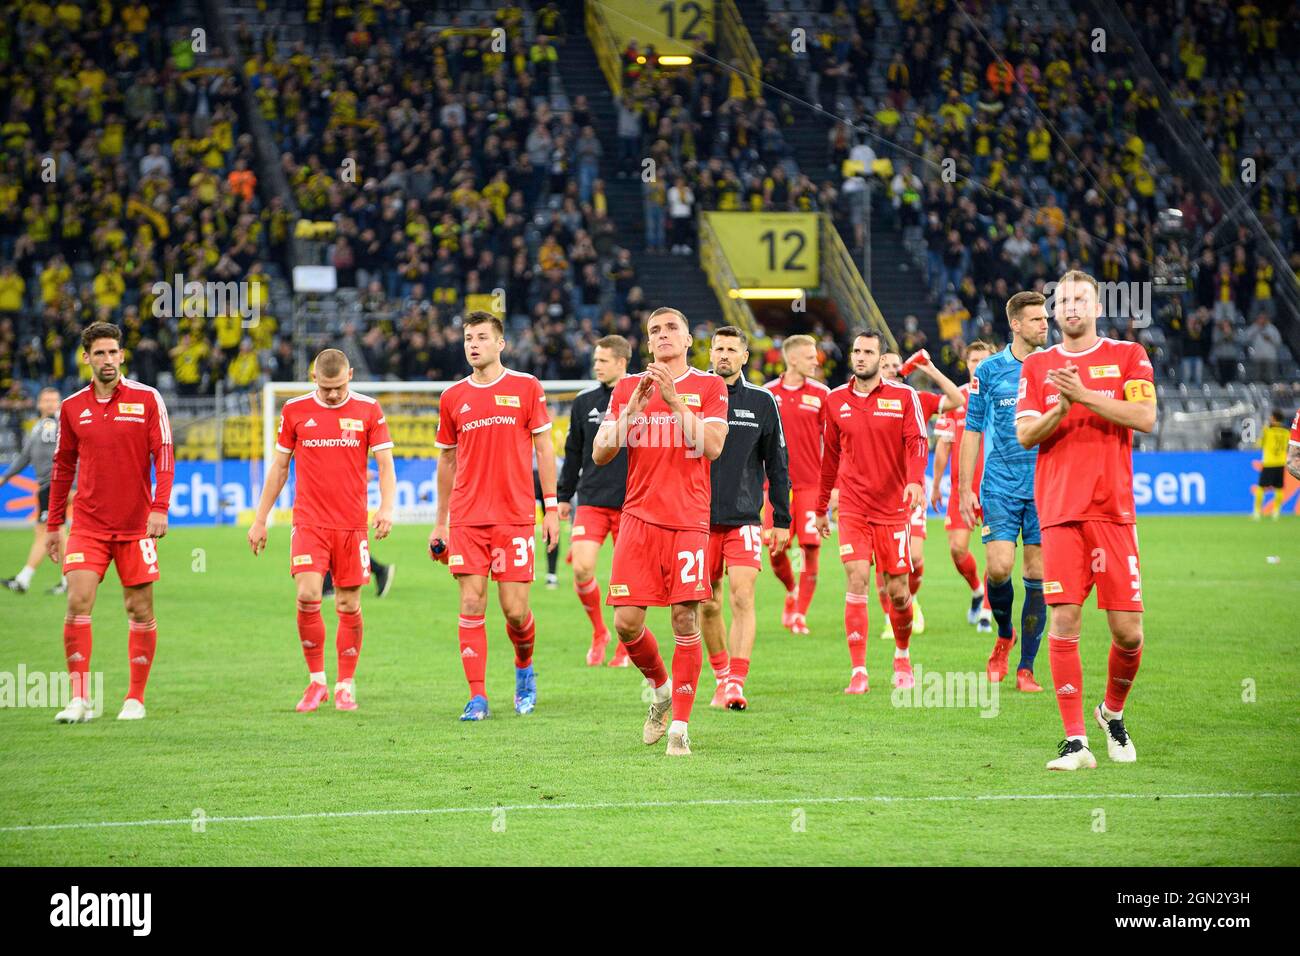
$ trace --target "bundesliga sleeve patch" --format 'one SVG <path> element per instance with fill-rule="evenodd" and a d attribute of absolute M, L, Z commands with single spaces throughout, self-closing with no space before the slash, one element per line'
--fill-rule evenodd
<path fill-rule="evenodd" d="M 520 407 L 520 400 L 518 396 L 512 395 L 494 395 L 496 405 L 502 406 Z"/>
<path fill-rule="evenodd" d="M 1150 382 L 1143 380 L 1134 380 L 1126 383 L 1124 387 L 1125 398 L 1129 401 L 1150 401 L 1156 398 L 1154 385 Z"/>
<path fill-rule="evenodd" d="M 304 566 L 311 565 L 313 562 L 312 556 L 308 554 L 304 555 L 297 555 L 293 556 L 292 562 L 294 566 Z"/>
<path fill-rule="evenodd" d="M 970 392 L 974 394 L 979 394 L 980 385 L 979 384 L 979 379 L 977 375 L 971 377 L 970 382 Z"/>
<path fill-rule="evenodd" d="M 364 431 L 364 424 L 361 420 L 348 418 L 339 418 L 339 428 L 344 431 Z"/>
<path fill-rule="evenodd" d="M 118 402 L 118 414 L 129 415 L 145 415 L 145 407 L 143 403 L 132 403 Z"/>

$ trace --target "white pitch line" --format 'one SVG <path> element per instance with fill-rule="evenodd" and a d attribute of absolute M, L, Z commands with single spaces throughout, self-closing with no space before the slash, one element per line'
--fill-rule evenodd
<path fill-rule="evenodd" d="M 1300 792 L 1207 792 L 1149 794 L 1133 793 L 948 795 L 918 796 L 849 796 L 793 798 L 717 799 L 587 803 L 554 803 L 411 809 L 389 809 L 235 816 L 210 816 L 163 819 L 22 825 L 0 827 L 0 833 L 131 827 L 191 825 L 197 821 L 206 824 L 377 817 L 446 815 L 451 814 L 490 814 L 494 812 L 569 811 L 703 807 L 732 807 L 782 805 L 796 806 L 838 804 L 1036 801 L 1083 800 L 1094 801 L 1119 800 L 1285 799 L 1300 799 Z"/>

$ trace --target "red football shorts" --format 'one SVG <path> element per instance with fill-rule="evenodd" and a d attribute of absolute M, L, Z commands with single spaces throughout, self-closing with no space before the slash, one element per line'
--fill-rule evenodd
<path fill-rule="evenodd" d="M 796 542 L 800 545 L 818 547 L 822 540 L 816 529 L 816 505 L 819 492 L 817 488 L 793 490 L 791 498 L 791 544 Z M 762 510 L 762 530 L 767 530 L 773 527 L 772 507 L 768 502 Z"/>
<path fill-rule="evenodd" d="M 160 579 L 156 539 L 146 537 L 136 540 L 111 540 L 99 538 L 73 530 L 70 534 L 64 552 L 63 571 L 65 575 L 73 571 L 84 570 L 94 571 L 102 582 L 110 562 L 114 565 L 121 584 L 130 587 L 151 583 Z"/>
<path fill-rule="evenodd" d="M 927 510 L 927 506 L 923 503 L 912 512 L 909 522 L 910 526 L 910 535 L 924 540 L 927 536 L 927 524 L 926 520 Z"/>
<path fill-rule="evenodd" d="M 295 575 L 306 572 L 331 573 L 336 587 L 353 588 L 362 586 L 370 581 L 370 560 L 366 530 L 331 529 L 305 526 L 294 526 L 291 531 L 291 573 Z"/>
<path fill-rule="evenodd" d="M 961 530 L 973 530 L 962 517 L 960 511 L 960 495 L 954 492 L 949 495 L 944 526 L 946 531 Z M 975 511 L 977 520 L 982 519 L 982 507 L 977 504 Z"/>
<path fill-rule="evenodd" d="M 452 526 L 449 530 L 449 548 L 448 567 L 454 575 L 489 576 L 497 582 L 532 582 L 535 578 L 534 560 L 536 544 L 534 525 L 526 525 Z"/>
<path fill-rule="evenodd" d="M 720 581 L 725 567 L 746 567 L 761 571 L 762 531 L 759 525 L 735 526 L 713 525 L 710 530 L 706 561 L 709 582 Z"/>
<path fill-rule="evenodd" d="M 590 541 L 599 545 L 603 543 L 608 534 L 617 542 L 622 512 L 618 509 L 580 505 L 574 513 L 571 530 L 571 541 Z"/>
<path fill-rule="evenodd" d="M 712 595 L 706 562 L 710 535 L 708 531 L 665 528 L 649 524 L 625 512 L 621 518 L 620 535 L 614 547 L 607 604 L 611 606 L 666 606 L 709 599 Z"/>
<path fill-rule="evenodd" d="M 874 561 L 877 569 L 886 574 L 897 575 L 909 573 L 912 569 L 910 550 L 910 539 L 912 528 L 909 521 L 900 521 L 888 523 L 874 523 L 861 516 L 841 512 L 839 525 L 840 554 L 842 562 L 857 561 Z"/>
<path fill-rule="evenodd" d="M 1139 553 L 1136 526 L 1102 521 L 1080 521 L 1042 528 L 1043 588 L 1045 603 L 1049 605 L 1067 604 L 1082 605 L 1095 585 L 1097 590 L 1097 606 L 1102 610 L 1142 611 Z"/>

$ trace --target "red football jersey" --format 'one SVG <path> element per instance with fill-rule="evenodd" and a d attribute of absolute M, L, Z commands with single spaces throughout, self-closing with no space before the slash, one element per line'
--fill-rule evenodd
<path fill-rule="evenodd" d="M 54 531 L 64 523 L 67 497 L 74 476 L 78 483 L 72 523 L 78 532 L 106 540 L 138 540 L 146 536 L 149 512 L 167 513 L 174 475 L 174 457 L 170 425 L 162 397 L 154 388 L 121 377 L 108 400 L 98 400 L 92 384 L 73 394 L 62 404 L 52 470 L 47 530 Z M 151 489 L 151 459 L 155 487 Z"/>
<path fill-rule="evenodd" d="M 916 394 L 920 405 L 923 422 L 927 425 L 926 431 L 928 435 L 928 423 L 939 411 L 944 396 L 931 392 L 918 390 Z"/>
<path fill-rule="evenodd" d="M 959 453 L 964 435 L 967 405 L 969 403 L 970 383 L 959 386 L 967 402 L 961 406 L 941 414 L 935 426 L 935 438 L 951 442 L 953 446 L 950 451 L 949 468 L 951 492 L 955 494 L 959 489 Z M 978 495 L 982 476 L 983 466 L 982 435 L 981 433 L 973 481 L 973 490 Z"/>
<path fill-rule="evenodd" d="M 773 393 L 777 404 L 787 447 L 790 482 L 793 491 L 814 490 L 819 486 L 824 424 L 826 415 L 826 400 L 830 390 L 824 383 L 808 378 L 797 388 L 786 385 L 782 376 L 766 384 L 765 388 Z"/>
<path fill-rule="evenodd" d="M 1132 429 L 1110 422 L 1076 402 L 1053 434 L 1039 445 L 1035 475 L 1035 499 L 1042 528 L 1073 521 L 1100 520 L 1124 524 L 1135 523 L 1132 456 Z M 1081 352 L 1066 352 L 1061 344 L 1028 355 L 1022 368 L 1015 419 L 1042 416 L 1059 401 L 1059 390 L 1047 380 L 1047 371 L 1075 364 L 1084 386 L 1113 398 L 1138 401 L 1155 399 L 1152 366 L 1141 344 L 1104 338 Z"/>
<path fill-rule="evenodd" d="M 629 419 L 627 484 L 623 511 L 647 523 L 664 528 L 708 531 L 710 526 L 710 460 L 701 452 L 688 448 L 677 415 L 671 412 L 656 388 L 643 412 Z M 674 380 L 681 401 L 703 422 L 728 422 L 727 386 L 721 377 L 692 368 Z M 646 373 L 626 376 L 615 386 L 603 421 L 615 422 Z"/>
<path fill-rule="evenodd" d="M 534 525 L 536 518 L 532 465 L 534 454 L 533 437 L 552 428 L 542 384 L 531 375 L 507 369 L 490 384 L 480 384 L 468 376 L 445 390 L 440 401 L 437 446 L 444 449 L 457 448 L 455 480 L 449 505 L 449 524 L 457 526 L 484 526 L 500 524 Z"/>
<path fill-rule="evenodd" d="M 393 444 L 381 407 L 374 398 L 350 391 L 348 399 L 338 405 L 325 405 L 313 392 L 287 401 L 283 407 L 276 443 L 276 450 L 294 455 L 296 487 L 292 521 L 295 526 L 343 530 L 365 530 L 367 526 L 369 452 L 392 448 Z"/>
<path fill-rule="evenodd" d="M 906 383 L 882 380 L 866 395 L 855 390 L 853 380 L 829 392 L 817 513 L 826 514 L 831 492 L 838 479 L 840 512 L 857 515 L 874 522 L 909 520 L 902 498 L 906 484 L 923 485 L 928 455 L 927 432 L 918 393 Z"/>

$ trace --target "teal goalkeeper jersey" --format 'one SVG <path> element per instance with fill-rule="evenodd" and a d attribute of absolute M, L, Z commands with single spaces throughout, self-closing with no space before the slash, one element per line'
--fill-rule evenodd
<path fill-rule="evenodd" d="M 979 497 L 985 500 L 995 497 L 1009 497 L 1034 500 L 1034 477 L 1038 448 L 1024 449 L 1017 440 L 1015 416 L 1022 362 L 1016 359 L 1009 346 L 980 363 L 972 380 L 966 414 L 966 430 L 984 435 L 984 470 Z"/>

